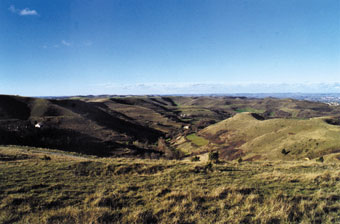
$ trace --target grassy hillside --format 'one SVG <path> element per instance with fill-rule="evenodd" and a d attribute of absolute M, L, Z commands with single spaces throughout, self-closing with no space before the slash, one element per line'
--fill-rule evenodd
<path fill-rule="evenodd" d="M 332 118 L 323 117 L 307 119 L 274 119 L 264 120 L 264 118 L 256 114 L 246 112 L 235 115 L 231 118 L 225 120 L 209 126 L 197 133 L 203 139 L 208 140 L 210 144 L 204 144 L 204 146 L 191 142 L 189 151 L 195 153 L 214 150 L 220 151 L 220 158 L 231 160 L 240 158 L 254 160 L 292 160 L 309 158 L 314 159 L 328 154 L 328 158 L 337 161 L 340 159 L 340 125 L 329 122 Z M 181 150 L 188 151 L 188 141 L 179 141 L 174 145 Z"/>
<path fill-rule="evenodd" d="M 242 151 L 238 150 L 240 143 L 240 136 L 236 135 L 229 145 L 219 143 L 215 144 L 213 139 L 206 139 L 200 134 L 201 130 L 211 125 L 246 111 L 259 113 L 264 119 L 283 118 L 290 118 L 305 119 L 313 117 L 336 115 L 340 113 L 340 107 L 327 105 L 322 103 L 284 99 L 251 99 L 243 97 L 206 97 L 122 96 L 79 97 L 55 99 L 46 99 L 14 96 L 0 95 L 0 144 L 27 145 L 31 146 L 53 148 L 101 156 L 123 156 L 143 158 L 150 158 L 169 157 L 176 158 L 181 154 L 172 149 L 177 148 L 187 155 L 196 151 L 198 145 L 200 153 L 213 149 L 217 149 L 221 146 L 234 150 L 231 154 L 235 157 L 248 152 L 252 146 L 243 146 Z M 293 145 L 289 143 L 280 146 L 297 151 L 302 147 L 309 147 L 314 152 L 312 142 L 305 145 Z M 328 146 L 320 142 L 314 142 L 323 145 L 322 151 L 326 148 L 332 151 L 337 144 Z M 159 146 L 160 139 L 168 139 L 165 143 Z M 318 153 L 310 155 L 304 152 L 304 156 L 318 156 Z M 35 128 L 36 123 L 41 124 L 41 128 Z M 185 142 L 179 144 L 178 139 Z M 261 148 L 254 150 L 260 152 Z M 260 144 L 254 143 L 255 147 Z M 189 136 L 193 133 L 199 134 Z M 311 141 L 316 141 L 313 137 Z"/>
<path fill-rule="evenodd" d="M 194 119 L 202 113 L 211 117 L 212 112 L 216 118 L 220 116 L 227 118 L 240 112 L 250 112 L 261 113 L 261 116 L 268 118 L 308 118 L 322 116 L 335 115 L 340 113 L 340 107 L 330 106 L 326 104 L 318 102 L 304 101 L 289 99 L 280 99 L 270 98 L 260 99 L 241 97 L 173 97 L 173 99 L 179 107 L 179 109 L 190 117 L 192 115 Z"/>
<path fill-rule="evenodd" d="M 340 167 L 338 163 L 308 161 L 302 162 L 285 161 L 277 162 L 255 162 L 208 164 L 200 162 L 195 163 L 191 162 L 162 160 L 116 159 L 103 159 L 42 149 L 10 146 L 12 147 L 0 147 L 0 223 L 340 223 Z"/>

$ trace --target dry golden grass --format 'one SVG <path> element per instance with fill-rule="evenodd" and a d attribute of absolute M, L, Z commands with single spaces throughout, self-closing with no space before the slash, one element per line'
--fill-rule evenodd
<path fill-rule="evenodd" d="M 181 161 L 125 159 L 124 158 L 108 159 L 77 157 L 70 155 L 44 153 L 42 148 L 35 154 L 35 149 L 12 147 L 0 147 L 0 155 L 14 155 L 18 157 L 1 157 L 9 159 L 0 163 L 0 223 L 335 223 L 340 222 L 340 163 L 297 162 L 273 162 L 269 161 L 261 162 L 223 163 L 213 164 L 212 169 L 204 169 L 207 164 Z M 45 160 L 43 155 L 51 156 L 51 160 Z M 29 157 L 19 157 L 25 154 Z"/>

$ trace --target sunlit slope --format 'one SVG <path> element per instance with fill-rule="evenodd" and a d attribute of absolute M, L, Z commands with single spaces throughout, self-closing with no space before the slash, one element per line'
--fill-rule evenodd
<path fill-rule="evenodd" d="M 49 149 L 12 146 L 0 147 L 0 223 L 40 223 L 44 224 L 67 223 L 91 223 L 95 224 L 112 223 L 228 223 L 273 223 L 277 224 L 296 223 L 340 223 L 340 163 L 308 161 L 285 161 L 233 162 L 213 164 L 172 160 L 155 160 L 124 158 L 101 158 Z"/>
<path fill-rule="evenodd" d="M 230 118 L 209 126 L 196 134 L 209 140 L 209 144 L 204 146 L 204 150 L 219 150 L 222 158 L 232 160 L 240 157 L 251 160 L 266 159 L 274 160 L 279 159 L 289 160 L 309 158 L 310 159 L 326 155 L 333 158 L 339 157 L 340 147 L 340 126 L 329 124 L 325 121 L 326 117 L 308 119 L 304 120 L 300 119 L 276 119 L 264 120 L 259 116 L 255 114 L 246 112 L 238 114 Z M 196 147 L 197 152 L 203 149 L 203 148 Z"/>

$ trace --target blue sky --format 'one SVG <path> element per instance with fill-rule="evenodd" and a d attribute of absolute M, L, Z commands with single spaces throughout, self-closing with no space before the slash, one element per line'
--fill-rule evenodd
<path fill-rule="evenodd" d="M 0 0 L 0 93 L 36 96 L 90 94 L 141 94 L 259 92 L 328 92 L 340 92 L 340 0 L 212 0 L 78 0 Z"/>

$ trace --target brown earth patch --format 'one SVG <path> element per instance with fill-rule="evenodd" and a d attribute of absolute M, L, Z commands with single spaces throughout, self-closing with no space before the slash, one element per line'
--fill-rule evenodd
<path fill-rule="evenodd" d="M 202 135 L 203 137 L 207 139 L 211 142 L 217 144 L 222 144 L 226 142 L 225 140 L 220 138 L 221 135 L 226 135 L 224 134 L 228 133 L 228 130 L 222 130 L 218 131 L 215 135 L 207 135 L 209 134 Z"/>
<path fill-rule="evenodd" d="M 242 145 L 245 142 L 240 141 L 232 144 L 224 148 L 220 151 L 220 155 L 222 159 L 223 158 L 227 160 L 232 160 L 236 159 L 245 155 L 245 153 L 242 149 L 238 149 L 238 147 Z"/>
<path fill-rule="evenodd" d="M 245 161 L 255 161 L 260 159 L 261 157 L 262 159 L 261 155 L 257 155 L 253 156 L 249 158 L 244 160 Z"/>

